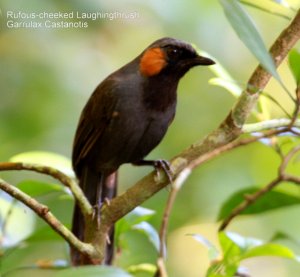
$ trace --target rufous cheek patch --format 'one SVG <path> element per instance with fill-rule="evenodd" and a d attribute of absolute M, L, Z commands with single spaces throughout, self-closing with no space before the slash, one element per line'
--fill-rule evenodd
<path fill-rule="evenodd" d="M 166 62 L 165 53 L 161 49 L 157 47 L 158 48 L 153 48 L 146 50 L 142 57 L 140 61 L 140 69 L 141 73 L 145 76 L 153 76 L 159 74 L 164 67 L 166 66 Z"/>

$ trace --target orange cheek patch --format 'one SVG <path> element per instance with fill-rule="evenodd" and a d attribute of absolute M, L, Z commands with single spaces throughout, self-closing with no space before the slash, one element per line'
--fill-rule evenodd
<path fill-rule="evenodd" d="M 143 75 L 148 76 L 153 76 L 160 73 L 160 72 L 165 66 L 166 65 L 165 56 L 164 52 L 159 48 L 152 48 L 148 50 L 147 50 L 143 55 L 140 62 L 140 70 Z"/>

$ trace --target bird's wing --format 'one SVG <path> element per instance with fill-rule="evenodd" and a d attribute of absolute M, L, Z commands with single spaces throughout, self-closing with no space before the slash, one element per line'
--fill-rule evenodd
<path fill-rule="evenodd" d="M 101 138 L 101 136 L 106 128 L 109 124 L 112 117 L 112 114 L 117 103 L 117 98 L 115 95 L 115 91 L 117 87 L 113 80 L 106 80 L 98 86 L 89 100 L 84 109 L 81 115 L 77 129 L 74 141 L 73 148 L 73 152 L 72 156 L 73 166 L 77 174 L 80 172 L 79 167 L 80 161 L 86 157 L 92 150 L 94 146 Z"/>

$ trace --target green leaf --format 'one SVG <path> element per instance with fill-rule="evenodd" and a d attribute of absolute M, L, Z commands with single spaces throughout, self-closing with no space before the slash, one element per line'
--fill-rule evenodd
<path fill-rule="evenodd" d="M 33 180 L 27 180 L 20 182 L 17 186 L 18 188 L 27 194 L 33 197 L 39 196 L 54 192 L 58 192 L 59 191 L 64 192 L 64 188 L 62 185 L 54 184 L 47 183 Z"/>
<path fill-rule="evenodd" d="M 241 94 L 242 90 L 234 81 L 226 79 L 220 78 L 211 78 L 209 81 L 210 84 L 222 87 L 226 89 L 229 92 L 236 98 Z"/>
<path fill-rule="evenodd" d="M 219 241 L 222 249 L 223 257 L 222 263 L 225 268 L 228 268 L 229 271 L 236 270 L 238 267 L 240 259 L 242 253 L 241 249 L 233 240 L 229 238 L 225 232 L 220 232 L 219 235 Z"/>
<path fill-rule="evenodd" d="M 291 19 L 291 15 L 290 15 L 292 11 L 289 7 L 282 4 L 278 3 L 279 1 L 273 1 L 273 0 L 268 1 L 254 0 L 256 1 L 250 0 L 239 0 L 241 3 L 258 9 L 268 13 L 271 14 L 290 20 Z M 280 2 L 284 2 L 282 1 L 280 1 Z"/>
<path fill-rule="evenodd" d="M 258 60 L 265 69 L 269 72 L 282 84 L 282 83 L 278 74 L 273 60 L 265 46 L 263 41 L 259 33 L 252 20 L 248 14 L 241 6 L 236 0 L 219 0 L 224 10 L 226 16 L 231 25 L 241 40 Z"/>
<path fill-rule="evenodd" d="M 258 246 L 263 244 L 263 242 L 262 241 L 255 238 L 245 237 L 244 237 L 237 233 L 231 232 L 226 232 L 226 237 L 232 241 L 236 245 L 237 245 L 242 252 L 246 251 L 250 248 Z"/>
<path fill-rule="evenodd" d="M 34 151 L 30 152 L 27 152 L 21 153 L 12 157 L 11 157 L 10 161 L 13 162 L 18 162 L 31 163 L 38 164 L 55 168 L 56 169 L 61 171 L 71 177 L 74 177 L 74 173 L 71 166 L 71 161 L 67 158 L 61 155 L 54 153 L 42 151 Z"/>
<path fill-rule="evenodd" d="M 243 255 L 243 259 L 254 257 L 263 256 L 274 256 L 292 259 L 296 259 L 296 257 L 292 250 L 291 250 L 287 247 L 282 245 L 270 243 L 269 243 L 254 247 L 250 249 Z"/>
<path fill-rule="evenodd" d="M 277 232 L 273 235 L 269 241 L 271 242 L 279 240 L 288 240 L 295 241 L 294 238 L 292 238 L 289 234 L 279 231 Z"/>
<path fill-rule="evenodd" d="M 276 191 L 270 191 L 263 196 L 259 198 L 240 214 L 256 214 L 261 213 L 275 209 L 286 207 L 293 205 L 297 205 L 300 204 L 300 198 L 282 192 Z M 232 211 L 237 206 L 244 201 L 246 195 L 251 195 L 259 189 L 260 188 L 247 188 L 239 191 L 233 194 L 229 199 L 225 201 L 221 208 L 218 216 L 218 220 L 221 220 L 227 217 Z"/>
<path fill-rule="evenodd" d="M 55 241 L 62 241 L 63 239 L 62 237 L 55 232 L 47 225 L 41 227 L 36 230 L 27 238 L 25 242 L 28 243 L 36 242 Z"/>
<path fill-rule="evenodd" d="M 115 236 L 117 243 L 122 233 L 124 233 L 132 229 L 134 225 L 138 224 L 141 222 L 149 220 L 155 213 L 155 211 L 141 207 L 136 207 L 136 208 L 124 217 L 117 222 L 116 227 Z"/>
<path fill-rule="evenodd" d="M 142 263 L 144 264 L 132 265 L 127 268 L 127 272 L 135 274 L 141 272 L 143 272 L 150 273 L 152 277 L 156 272 L 157 271 L 157 267 L 154 264 Z"/>
<path fill-rule="evenodd" d="M 217 259 L 220 255 L 219 251 L 216 247 L 215 245 L 214 245 L 208 240 L 203 236 L 199 234 L 189 234 L 187 235 L 191 236 L 198 242 L 205 246 L 208 250 L 208 254 L 210 261 L 213 261 Z"/>
<path fill-rule="evenodd" d="M 127 215 L 125 217 L 127 223 L 132 226 L 133 225 L 137 224 L 140 222 L 149 220 L 155 213 L 155 211 L 145 208 L 141 207 L 137 207 Z"/>
<path fill-rule="evenodd" d="M 236 233 L 228 232 L 219 232 L 219 241 L 222 249 L 223 255 L 223 259 L 216 262 L 212 264 L 207 273 L 206 277 L 221 277 L 236 276 L 235 274 L 238 272 L 242 273 L 243 269 L 240 266 L 241 261 L 250 258 L 262 256 L 274 256 L 298 260 L 298 257 L 288 248 L 284 246 L 278 244 L 270 243 L 265 243 L 262 241 L 255 238 L 244 237 Z"/>
<path fill-rule="evenodd" d="M 217 59 L 217 58 L 212 56 L 208 53 L 204 51 L 196 49 L 199 54 L 199 55 L 204 56 L 210 58 L 215 61 L 214 65 L 209 67 L 209 68 L 217 77 L 218 78 L 213 78 L 209 80 L 210 85 L 211 84 L 220 86 L 224 88 L 228 91 L 235 97 L 239 97 L 243 89 L 240 87 L 236 81 Z"/>
<path fill-rule="evenodd" d="M 289 1 L 283 0 L 268 0 L 275 3 L 278 5 L 280 5 L 293 11 L 295 11 L 297 10 L 293 8 L 288 2 Z"/>
<path fill-rule="evenodd" d="M 290 52 L 288 58 L 290 68 L 294 77 L 296 81 L 297 86 L 299 86 L 300 84 L 300 54 L 298 50 L 294 49 L 291 51 Z"/>
<path fill-rule="evenodd" d="M 5 248 L 9 248 L 16 245 L 26 238 L 27 236 L 31 235 L 34 230 L 35 226 L 35 216 L 33 212 L 27 207 L 20 203 L 15 200 L 11 200 L 8 198 L 0 197 L 0 231 L 1 247 Z M 3 225 L 3 224 L 5 224 L 5 230 Z M 5 232 L 3 234 L 3 228 Z M 22 228 L 19 227 L 22 226 Z M 1 255 L 0 258 L 1 261 Z"/>
<path fill-rule="evenodd" d="M 261 95 L 265 97 L 275 104 L 286 116 L 287 118 L 291 118 L 291 115 L 289 113 L 277 99 L 270 94 L 266 92 L 262 92 Z M 269 114 L 266 118 L 270 118 Z M 270 112 L 269 110 L 268 112 Z"/>
<path fill-rule="evenodd" d="M 101 266 L 81 266 L 83 267 L 68 268 L 70 269 L 61 270 L 57 273 L 52 275 L 54 277 L 80 277 L 84 276 L 89 277 L 100 277 L 98 276 L 105 277 L 134 277 L 121 269 L 115 267 Z"/>
<path fill-rule="evenodd" d="M 151 243 L 155 248 L 157 251 L 158 252 L 160 248 L 160 240 L 157 232 L 155 228 L 147 222 L 143 221 L 144 222 L 140 222 L 140 223 L 133 226 L 133 229 L 143 233 L 148 238 Z"/>
<path fill-rule="evenodd" d="M 272 242 L 279 241 L 283 241 L 281 240 L 289 241 L 293 243 L 293 245 L 295 245 L 299 247 L 300 245 L 300 241 L 297 239 L 296 239 L 290 235 L 284 232 L 279 231 L 274 234 L 273 235 L 269 240 L 269 242 L 274 243 Z"/>

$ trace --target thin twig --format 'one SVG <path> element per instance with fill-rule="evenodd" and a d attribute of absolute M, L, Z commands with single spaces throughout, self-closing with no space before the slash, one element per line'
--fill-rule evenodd
<path fill-rule="evenodd" d="M 299 145 L 295 147 L 288 152 L 288 154 L 287 154 L 283 157 L 280 167 L 279 165 L 278 174 L 280 176 L 285 174 L 284 171 L 285 171 L 288 164 L 292 158 L 296 153 L 300 151 L 300 145 Z"/>
<path fill-rule="evenodd" d="M 296 89 L 296 103 L 294 112 L 293 117 L 288 127 L 289 127 L 290 130 L 296 135 L 300 136 L 300 133 L 294 130 L 293 129 L 294 126 L 297 121 L 298 116 L 300 111 L 300 85 L 298 85 Z"/>
<path fill-rule="evenodd" d="M 59 181 L 64 185 L 69 188 L 80 208 L 84 216 L 86 217 L 90 216 L 93 212 L 93 208 L 92 207 L 86 198 L 81 189 L 74 180 L 62 172 L 56 169 L 51 167 L 34 164 L 25 163 L 17 162 L 16 163 L 12 162 L 0 162 L 0 171 L 19 170 L 27 170 L 36 172 L 51 176 Z"/>
<path fill-rule="evenodd" d="M 264 195 L 270 191 L 276 186 L 280 184 L 280 183 L 284 181 L 291 182 L 298 184 L 300 184 L 300 178 L 298 177 L 287 174 L 284 172 L 288 164 L 296 153 L 300 151 L 300 145 L 298 145 L 298 146 L 292 149 L 288 154 L 284 156 L 280 165 L 278 169 L 278 176 L 268 184 L 254 193 L 249 195 L 245 195 L 245 200 L 235 208 L 232 211 L 226 219 L 224 220 L 219 228 L 219 231 L 223 231 L 235 217 L 239 215 L 246 209 Z"/>
<path fill-rule="evenodd" d="M 226 118 L 217 129 L 212 132 L 203 140 L 194 144 L 189 148 L 185 150 L 180 154 L 172 159 L 172 170 L 174 173 L 174 179 L 194 161 L 202 155 L 229 143 L 238 138 L 242 132 L 242 127 L 256 104 L 259 97 L 259 92 L 263 90 L 271 78 L 271 74 L 264 70 L 263 66 L 258 66 L 250 78 L 247 86 Z M 163 188 L 169 183 L 167 178 L 158 180 L 155 179 L 155 173 L 152 173 L 146 176 L 139 181 L 122 194 L 111 200 L 108 206 L 105 202 L 102 207 L 101 218 L 102 225 L 109 227 L 136 207 L 140 205 L 146 200 Z M 300 38 L 300 10 L 290 24 L 280 35 L 276 40 L 270 50 L 270 52 L 277 67 L 284 60 L 288 53 Z"/>
<path fill-rule="evenodd" d="M 179 190 L 177 188 L 173 187 L 172 187 L 167 201 L 163 216 L 159 234 L 160 242 L 160 247 L 159 256 L 161 259 L 165 259 L 166 257 L 166 241 L 168 226 L 170 214 L 174 204 L 177 194 Z"/>
<path fill-rule="evenodd" d="M 242 132 L 245 133 L 259 132 L 271 129 L 280 128 L 288 128 L 291 126 L 296 127 L 300 127 L 300 119 L 296 119 L 298 118 L 293 117 L 293 119 L 295 118 L 295 120 L 284 118 L 277 119 L 273 119 L 259 122 L 256 123 L 246 124 L 242 127 Z"/>
<path fill-rule="evenodd" d="M 277 178 L 271 181 L 268 185 L 254 193 L 250 195 L 245 195 L 245 200 L 240 204 L 234 208 L 228 217 L 224 220 L 219 228 L 219 231 L 223 231 L 229 224 L 234 218 L 240 214 L 253 203 L 259 198 L 271 190 L 282 181 L 282 177 L 277 177 Z"/>
<path fill-rule="evenodd" d="M 288 123 L 286 128 L 278 130 L 271 130 L 266 132 L 266 133 L 256 137 L 252 137 L 244 139 L 234 141 L 218 148 L 217 148 L 210 152 L 205 154 L 194 160 L 189 164 L 186 167 L 177 177 L 177 178 L 173 184 L 177 184 L 180 179 L 180 185 L 173 186 L 168 199 L 165 210 L 160 230 L 160 243 L 161 241 L 160 249 L 160 253 L 159 257 L 164 259 L 165 255 L 166 236 L 169 218 L 174 203 L 178 192 L 182 185 L 186 180 L 189 175 L 195 168 L 221 154 L 229 151 L 236 148 L 250 144 L 264 138 L 272 137 L 285 132 L 289 131 L 292 126 Z M 235 212 L 232 216 L 232 218 L 234 217 L 246 208 L 249 204 L 253 203 L 251 198 L 247 199 L 247 203 L 243 203 L 243 205 L 238 206 Z M 273 184 L 270 184 L 270 189 L 272 189 Z M 286 160 L 290 160 L 288 155 Z M 293 117 L 297 116 L 296 112 Z M 294 152 L 290 154 L 294 156 Z M 266 193 L 268 190 L 266 192 L 262 191 L 262 193 Z M 296 121 L 292 119 L 294 123 Z M 230 217 L 229 221 L 232 219 Z"/>
<path fill-rule="evenodd" d="M 169 219 L 177 195 L 181 187 L 189 176 L 193 169 L 221 154 L 230 150 L 253 143 L 263 138 L 271 137 L 279 134 L 286 131 L 286 129 L 279 130 L 273 130 L 266 132 L 266 133 L 256 137 L 252 137 L 240 140 L 235 141 L 228 144 L 220 147 L 210 152 L 203 155 L 196 159 L 188 165 L 186 167 L 177 177 L 172 186 L 171 192 L 170 192 L 164 212 L 159 234 L 160 239 L 160 243 L 159 260 L 164 260 L 166 255 L 166 237 Z"/>
<path fill-rule="evenodd" d="M 155 275 L 155 277 L 168 277 L 168 275 L 165 264 L 165 260 L 162 258 L 158 258 L 157 263 L 158 270 Z"/>
<path fill-rule="evenodd" d="M 210 152 L 206 153 L 198 158 L 193 160 L 192 162 L 188 164 L 187 168 L 191 169 L 189 170 L 191 171 L 205 162 L 223 153 L 236 148 L 247 145 L 260 140 L 264 138 L 272 137 L 282 133 L 287 132 L 287 129 L 283 129 L 279 130 L 271 130 L 261 135 L 256 137 L 252 137 L 234 141 L 222 146 L 217 148 Z"/>
<path fill-rule="evenodd" d="M 0 179 L 0 188 L 14 198 L 18 200 L 24 204 L 31 209 L 47 223 L 53 229 L 59 234 L 71 245 L 77 249 L 82 253 L 88 256 L 92 257 L 97 255 L 95 248 L 90 244 L 81 242 L 73 233 L 69 230 L 50 212 L 48 207 L 40 203 L 36 199 L 32 198 L 17 188 L 4 181 L 4 180 Z"/>
<path fill-rule="evenodd" d="M 212 132 L 203 140 L 194 144 L 172 160 L 172 167 L 175 179 L 181 171 L 185 170 L 187 165 L 193 164 L 196 166 L 201 163 L 199 161 L 195 162 L 200 156 L 213 150 L 228 144 L 239 137 L 242 132 L 242 127 L 249 116 L 253 108 L 256 104 L 259 96 L 259 92 L 263 90 L 271 77 L 270 73 L 266 72 L 261 65 L 254 72 L 249 80 L 246 88 L 226 118 L 217 129 Z M 102 207 L 101 218 L 101 228 L 107 231 L 112 224 L 149 198 L 168 184 L 167 178 L 156 181 L 154 172 L 143 178 L 121 195 L 111 200 L 109 206 L 106 202 Z M 276 40 L 271 48 L 270 52 L 277 66 L 284 60 L 288 53 L 298 40 L 300 36 L 300 10 L 294 19 L 286 29 L 281 34 Z M 98 252 L 104 252 L 106 243 L 102 243 Z M 87 202 L 87 211 L 91 213 L 91 207 Z M 105 234 L 99 234 L 102 240 L 106 240 Z M 222 153 L 220 152 L 206 158 L 208 159 Z M 227 150 L 223 148 L 223 152 Z"/>

